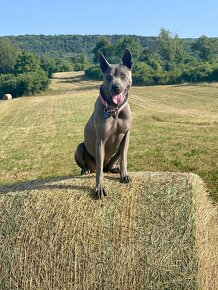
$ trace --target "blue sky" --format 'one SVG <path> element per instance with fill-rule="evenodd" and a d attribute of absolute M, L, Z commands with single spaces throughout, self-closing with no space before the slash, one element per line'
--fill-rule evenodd
<path fill-rule="evenodd" d="M 131 34 L 147 36 L 158 36 L 161 27 L 169 30 L 173 33 L 177 33 L 181 37 L 199 37 L 204 34 L 210 37 L 218 36 L 218 4 L 217 0 L 185 0 L 181 1 L 171 0 L 135 0 L 131 1 L 125 0 L 89 0 L 64 0 L 60 1 L 52 0 L 0 0 L 0 17 L 1 21 L 0 28 L 0 35 L 46 34 L 44 35 L 65 34 Z"/>

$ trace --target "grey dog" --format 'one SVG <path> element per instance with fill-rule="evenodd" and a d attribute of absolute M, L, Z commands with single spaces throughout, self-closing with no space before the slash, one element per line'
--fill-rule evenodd
<path fill-rule="evenodd" d="M 101 69 L 103 73 L 103 83 L 100 88 L 100 93 L 95 104 L 94 110 L 84 129 L 84 142 L 78 145 L 75 155 L 75 161 L 81 169 L 81 174 L 86 174 L 92 172 L 96 172 L 96 184 L 95 193 L 97 198 L 101 198 L 106 192 L 103 186 L 103 172 L 113 172 L 117 169 L 120 173 L 120 178 L 122 183 L 129 183 L 131 180 L 127 172 L 127 155 L 129 140 L 130 129 L 132 121 L 132 117 L 128 101 L 128 91 L 132 83 L 131 72 L 132 65 L 131 54 L 129 50 L 125 49 L 122 58 L 122 64 L 110 64 L 101 52 L 99 50 L 99 61 Z M 119 168 L 115 168 L 119 160 L 120 168 Z"/>

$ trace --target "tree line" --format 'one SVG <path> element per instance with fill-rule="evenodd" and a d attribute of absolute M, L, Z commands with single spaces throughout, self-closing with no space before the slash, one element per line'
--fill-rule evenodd
<path fill-rule="evenodd" d="M 68 58 L 76 56 L 79 54 L 84 54 L 92 61 L 93 56 L 92 51 L 96 45 L 96 44 L 103 37 L 99 35 L 43 35 L 21 35 L 19 36 L 12 36 L 0 37 L 0 39 L 4 39 L 10 41 L 14 45 L 20 48 L 34 53 L 41 57 L 47 56 L 53 58 Z M 138 40 L 142 46 L 147 46 L 152 47 L 156 37 L 151 37 L 137 36 L 133 35 L 130 37 Z M 123 37 L 123 35 L 109 35 L 105 36 L 102 36 L 107 38 L 112 45 L 115 45 L 117 41 Z M 189 42 L 188 38 L 185 42 Z"/>
<path fill-rule="evenodd" d="M 134 62 L 133 73 L 133 83 L 136 85 L 147 85 L 172 84 L 186 82 L 218 81 L 218 38 L 209 38 L 204 35 L 196 39 L 183 39 L 165 29 L 161 29 L 158 37 L 147 37 L 119 35 L 105 36 L 94 35 L 80 36 L 82 35 L 38 36 L 31 35 L 4 37 L 0 37 L 0 97 L 5 93 L 10 93 L 14 96 L 31 95 L 47 89 L 51 77 L 54 72 L 67 71 L 74 71 L 84 70 L 86 78 L 98 79 L 102 78 L 98 63 L 98 52 L 100 49 L 111 63 L 118 63 L 124 49 L 129 48 L 132 53 Z"/>
<path fill-rule="evenodd" d="M 152 47 L 146 46 L 142 46 L 139 40 L 128 36 L 119 39 L 115 45 L 111 45 L 110 41 L 105 37 L 98 41 L 95 47 L 92 51 L 94 55 L 94 63 L 97 63 L 97 56 L 98 50 L 101 50 L 112 63 L 117 62 L 123 49 L 127 47 L 129 48 L 133 55 L 134 66 L 133 67 L 133 83 L 136 85 L 152 85 L 175 84 L 187 82 L 207 82 L 218 81 L 218 38 L 209 38 L 203 35 L 197 39 L 191 39 L 188 43 L 179 38 L 177 34 L 172 34 L 169 30 L 161 29 L 159 35 L 152 44 Z M 86 70 L 86 76 L 92 78 L 98 79 L 101 75 L 97 64 L 95 64 Z"/>

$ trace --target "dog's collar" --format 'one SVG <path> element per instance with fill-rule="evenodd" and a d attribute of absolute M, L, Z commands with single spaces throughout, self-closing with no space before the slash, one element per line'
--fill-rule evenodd
<path fill-rule="evenodd" d="M 99 98 L 101 102 L 105 108 L 104 109 L 104 114 L 105 118 L 107 118 L 111 116 L 117 116 L 120 111 L 124 108 L 127 102 L 127 94 L 124 101 L 120 106 L 114 107 L 110 105 L 107 104 L 107 102 L 100 93 L 99 96 Z"/>

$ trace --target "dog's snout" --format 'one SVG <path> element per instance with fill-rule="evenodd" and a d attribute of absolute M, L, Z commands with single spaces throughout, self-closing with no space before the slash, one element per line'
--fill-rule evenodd
<path fill-rule="evenodd" d="M 114 84 L 113 87 L 114 90 L 118 90 L 119 88 L 120 87 L 116 84 Z"/>
<path fill-rule="evenodd" d="M 115 93 L 118 93 L 120 90 L 120 86 L 118 84 L 114 84 L 113 83 L 112 88 Z"/>

